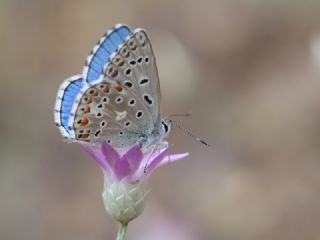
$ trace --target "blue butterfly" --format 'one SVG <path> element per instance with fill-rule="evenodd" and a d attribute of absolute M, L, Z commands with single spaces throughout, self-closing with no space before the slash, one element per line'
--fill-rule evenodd
<path fill-rule="evenodd" d="M 81 75 L 76 75 L 65 80 L 59 88 L 55 106 L 55 122 L 63 136 L 72 141 L 87 143 L 100 143 L 105 141 L 116 147 L 127 147 L 138 143 L 142 147 L 149 147 L 159 143 L 168 135 L 171 129 L 171 121 L 166 119 L 160 119 L 160 87 L 157 67 L 151 44 L 145 30 L 141 29 L 130 30 L 128 26 L 118 24 L 106 33 L 94 47 L 87 58 Z"/>

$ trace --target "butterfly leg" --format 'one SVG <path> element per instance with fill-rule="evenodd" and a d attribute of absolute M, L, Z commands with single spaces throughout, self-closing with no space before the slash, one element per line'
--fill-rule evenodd
<path fill-rule="evenodd" d="M 151 151 L 147 161 L 144 168 L 144 174 L 147 174 L 147 169 L 149 165 L 150 160 L 152 156 L 155 152 L 155 151 L 159 150 L 157 147 L 158 144 L 154 144 L 152 148 L 153 148 L 152 151 Z"/>

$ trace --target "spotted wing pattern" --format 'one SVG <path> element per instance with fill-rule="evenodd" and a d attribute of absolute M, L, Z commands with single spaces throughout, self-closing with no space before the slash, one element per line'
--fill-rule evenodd
<path fill-rule="evenodd" d="M 63 135 L 71 140 L 92 143 L 107 141 L 116 147 L 129 146 L 140 142 L 141 136 L 151 136 L 160 126 L 159 115 L 160 89 L 156 64 L 151 44 L 145 31 L 139 28 L 132 32 L 127 26 L 118 25 L 105 35 L 94 48 L 88 57 L 82 75 L 68 79 L 62 84 L 57 96 L 55 120 Z"/>
<path fill-rule="evenodd" d="M 128 87 L 119 85 L 116 83 L 110 83 L 106 81 L 103 81 L 88 88 L 83 94 L 78 105 L 75 115 L 72 128 L 75 130 L 75 139 L 82 141 L 94 143 L 96 142 L 107 141 L 117 147 L 128 146 L 137 143 L 137 139 L 143 129 L 147 131 L 148 122 L 150 122 L 152 118 L 146 106 L 137 100 L 132 92 Z"/>
<path fill-rule="evenodd" d="M 130 88 L 136 97 L 140 101 L 145 104 L 152 116 L 154 125 L 159 124 L 160 112 L 160 89 L 157 66 L 150 41 L 145 31 L 141 29 L 136 29 L 133 34 L 119 49 L 111 59 L 110 61 L 106 66 L 104 73 L 106 77 Z"/>

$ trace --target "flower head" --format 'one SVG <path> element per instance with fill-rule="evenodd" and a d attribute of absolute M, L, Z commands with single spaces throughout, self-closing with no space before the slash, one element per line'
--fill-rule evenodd
<path fill-rule="evenodd" d="M 142 151 L 138 145 L 133 146 L 127 150 L 123 149 L 118 149 L 114 148 L 109 144 L 104 142 L 99 146 L 91 146 L 81 145 L 86 152 L 92 157 L 109 177 L 116 181 L 120 182 L 125 181 L 131 183 L 137 182 L 142 180 L 153 172 L 158 167 L 171 162 L 182 159 L 188 155 L 188 153 L 169 155 L 170 147 L 166 147 L 162 149 L 155 150 L 144 153 Z"/>
<path fill-rule="evenodd" d="M 104 185 L 103 198 L 106 209 L 112 217 L 122 223 L 127 223 L 139 215 L 144 208 L 148 191 L 146 185 L 146 178 L 157 168 L 163 165 L 183 158 L 189 154 L 187 153 L 169 155 L 170 149 L 166 144 L 161 144 L 167 146 L 161 149 L 155 149 L 151 151 L 143 152 L 139 146 L 135 145 L 127 149 L 116 149 L 104 141 L 100 146 L 93 146 L 81 145 L 84 150 L 95 160 L 102 169 L 104 173 Z"/>

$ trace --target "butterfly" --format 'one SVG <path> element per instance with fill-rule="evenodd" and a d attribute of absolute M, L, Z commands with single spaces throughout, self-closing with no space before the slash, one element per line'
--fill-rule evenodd
<path fill-rule="evenodd" d="M 93 144 L 101 143 L 105 141 L 115 147 L 127 147 L 137 144 L 145 148 L 161 143 L 164 138 L 168 136 L 171 129 L 171 120 L 160 118 L 160 87 L 157 66 L 151 43 L 145 30 L 141 29 L 130 30 L 126 25 L 118 24 L 106 33 L 93 48 L 86 60 L 82 74 L 70 77 L 61 84 L 57 94 L 55 108 L 55 122 L 62 135 L 70 141 Z"/>

